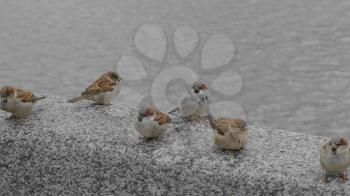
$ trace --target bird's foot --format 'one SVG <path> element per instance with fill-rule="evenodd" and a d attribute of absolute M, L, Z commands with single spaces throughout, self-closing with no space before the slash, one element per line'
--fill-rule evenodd
<path fill-rule="evenodd" d="M 347 176 L 346 172 L 343 172 L 340 177 L 343 183 L 346 183 L 344 182 L 348 181 L 348 174 Z"/>
<path fill-rule="evenodd" d="M 241 147 L 240 150 L 240 152 L 245 152 L 246 150 L 246 148 L 245 147 Z"/>
<path fill-rule="evenodd" d="M 13 114 L 9 117 L 5 119 L 8 120 L 15 120 L 19 118 L 15 115 Z"/>
<path fill-rule="evenodd" d="M 203 117 L 197 116 L 192 116 L 194 117 L 190 117 L 189 120 L 192 124 L 193 125 L 195 125 L 202 122 L 204 119 Z"/>
<path fill-rule="evenodd" d="M 194 125 L 198 123 L 200 123 L 201 120 L 200 117 L 194 116 L 190 118 L 190 120 L 192 123 Z"/>

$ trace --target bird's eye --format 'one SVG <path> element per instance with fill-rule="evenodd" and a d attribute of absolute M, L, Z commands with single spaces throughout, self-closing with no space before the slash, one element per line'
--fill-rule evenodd
<path fill-rule="evenodd" d="M 199 93 L 200 89 L 199 91 L 199 88 L 194 88 L 194 93 Z"/>

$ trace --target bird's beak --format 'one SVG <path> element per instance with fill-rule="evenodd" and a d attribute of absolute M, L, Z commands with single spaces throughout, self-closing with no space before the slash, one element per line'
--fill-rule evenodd
<path fill-rule="evenodd" d="M 332 147 L 332 152 L 335 153 L 337 149 L 336 147 Z"/>
<path fill-rule="evenodd" d="M 343 138 L 342 138 L 339 143 L 341 145 L 348 145 L 348 143 L 347 139 Z"/>
<path fill-rule="evenodd" d="M 332 152 L 335 153 L 338 147 L 336 144 L 332 144 L 331 147 Z"/>

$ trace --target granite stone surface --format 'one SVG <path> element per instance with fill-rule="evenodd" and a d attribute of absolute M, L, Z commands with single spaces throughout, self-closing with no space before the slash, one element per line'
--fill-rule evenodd
<path fill-rule="evenodd" d="M 176 114 L 172 116 L 175 122 L 161 140 L 147 141 L 140 137 L 134 129 L 132 124 L 137 109 L 116 104 L 109 106 L 97 106 L 87 102 L 73 104 L 67 103 L 65 98 L 51 96 L 37 104 L 31 116 L 24 120 L 4 120 L 10 115 L 0 111 L 0 195 L 350 195 L 350 182 L 342 183 L 337 179 L 333 179 L 331 183 L 322 184 L 320 180 L 322 172 L 319 162 L 319 149 L 328 138 L 307 135 L 286 131 L 253 127 L 249 127 L 250 134 L 247 149 L 242 152 L 221 151 L 215 148 L 212 139 L 212 131 L 206 122 L 194 125 L 183 121 Z"/>

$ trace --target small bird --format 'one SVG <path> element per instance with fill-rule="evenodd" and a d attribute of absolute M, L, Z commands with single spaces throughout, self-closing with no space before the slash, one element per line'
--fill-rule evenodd
<path fill-rule="evenodd" d="M 75 103 L 84 99 L 94 101 L 96 104 L 101 105 L 110 105 L 113 98 L 117 96 L 120 93 L 121 89 L 121 82 L 122 78 L 120 77 L 118 73 L 114 72 L 111 71 L 104 74 L 97 80 L 92 84 L 83 92 L 82 91 L 81 96 L 79 96 L 68 101 L 71 103 Z"/>
<path fill-rule="evenodd" d="M 325 175 L 323 177 L 322 181 L 324 182 L 328 182 L 328 177 L 331 176 L 340 176 L 343 182 L 344 182 L 348 180 L 347 173 L 347 169 L 350 165 L 350 153 L 348 141 L 346 138 L 340 137 L 342 138 L 333 138 L 328 141 L 323 147 L 321 150 L 320 161 L 322 167 L 325 171 Z"/>
<path fill-rule="evenodd" d="M 178 107 L 170 112 L 168 113 L 176 112 L 174 111 L 178 111 L 186 118 L 187 118 L 192 121 L 197 121 L 201 119 L 203 114 L 205 114 L 208 110 L 208 86 L 203 83 L 197 82 L 192 85 L 192 90 L 182 96 L 180 100 L 179 107 Z"/>
<path fill-rule="evenodd" d="M 229 150 L 238 150 L 245 149 L 246 144 L 248 139 L 248 132 L 247 130 L 245 121 L 241 119 L 232 119 L 220 117 L 215 119 L 210 113 L 207 117 L 209 121 L 210 124 L 214 130 L 214 141 L 217 146 L 222 149 Z"/>
<path fill-rule="evenodd" d="M 171 118 L 165 113 L 160 112 L 159 110 L 154 107 L 141 107 L 138 114 L 137 119 L 135 123 L 135 129 L 143 136 L 148 139 L 152 139 L 161 137 L 165 132 L 168 126 L 168 124 L 171 120 Z"/>
<path fill-rule="evenodd" d="M 22 118 L 28 116 L 32 110 L 32 109 L 36 102 L 42 99 L 47 98 L 45 97 L 36 97 L 32 92 L 26 91 L 12 87 L 8 86 L 5 86 L 1 88 L 0 93 L 0 109 L 7 112 L 12 113 L 12 116 L 9 118 Z"/>

